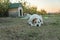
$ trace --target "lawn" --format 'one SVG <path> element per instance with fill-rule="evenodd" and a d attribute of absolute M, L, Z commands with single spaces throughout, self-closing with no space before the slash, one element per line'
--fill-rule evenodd
<path fill-rule="evenodd" d="M 44 24 L 40 27 L 32 27 L 27 24 L 27 20 L 26 19 L 16 18 L 7 17 L 3 18 L 0 18 L 0 40 L 60 40 L 60 15 L 43 15 Z"/>

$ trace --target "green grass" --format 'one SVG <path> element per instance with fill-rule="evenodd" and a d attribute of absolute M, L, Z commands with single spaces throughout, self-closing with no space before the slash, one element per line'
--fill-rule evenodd
<path fill-rule="evenodd" d="M 58 15 L 43 15 L 44 24 L 40 27 L 32 27 L 27 24 L 27 20 L 26 19 L 16 18 L 8 18 L 10 17 L 4 18 L 0 18 L 0 40 L 60 40 L 60 16 Z M 45 17 L 48 17 L 46 20 Z"/>

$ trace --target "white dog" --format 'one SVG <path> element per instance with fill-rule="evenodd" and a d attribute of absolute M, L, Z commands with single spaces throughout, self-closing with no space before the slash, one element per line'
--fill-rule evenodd
<path fill-rule="evenodd" d="M 28 21 L 28 25 L 29 24 L 32 26 L 41 26 L 42 23 L 43 25 L 43 20 L 41 15 L 34 14 L 32 15 L 31 15 Z"/>

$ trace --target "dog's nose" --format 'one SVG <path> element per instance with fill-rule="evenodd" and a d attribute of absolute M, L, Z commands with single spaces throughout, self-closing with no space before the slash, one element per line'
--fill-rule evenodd
<path fill-rule="evenodd" d="M 38 23 L 37 26 L 39 26 Z"/>

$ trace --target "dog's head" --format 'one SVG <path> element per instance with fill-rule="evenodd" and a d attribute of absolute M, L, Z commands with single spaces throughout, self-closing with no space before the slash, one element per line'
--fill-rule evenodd
<path fill-rule="evenodd" d="M 41 20 L 39 18 L 35 18 L 32 20 L 32 24 L 35 26 L 41 26 Z"/>

